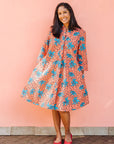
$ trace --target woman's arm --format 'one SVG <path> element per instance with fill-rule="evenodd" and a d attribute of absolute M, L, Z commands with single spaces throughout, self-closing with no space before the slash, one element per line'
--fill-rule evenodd
<path fill-rule="evenodd" d="M 77 53 L 77 58 L 80 68 L 79 69 L 84 71 L 88 71 L 88 62 L 87 57 L 86 44 L 86 32 L 83 30 L 80 31 L 79 43 Z"/>
<path fill-rule="evenodd" d="M 50 42 L 50 35 L 51 31 L 49 31 L 46 39 L 45 39 L 43 44 L 40 50 L 40 52 L 37 58 L 37 63 L 43 59 L 47 53 Z"/>

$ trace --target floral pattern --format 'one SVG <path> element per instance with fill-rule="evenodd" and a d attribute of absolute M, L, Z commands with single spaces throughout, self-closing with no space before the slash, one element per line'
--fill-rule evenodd
<path fill-rule="evenodd" d="M 60 38 L 55 38 L 52 33 L 50 29 L 46 39 L 43 45 L 37 58 L 37 63 L 31 74 L 29 79 L 23 89 L 21 95 L 21 97 L 25 99 L 29 102 L 44 108 L 61 111 L 67 111 L 76 110 L 88 104 L 89 104 L 88 92 L 87 89 L 85 81 L 84 74 L 82 71 L 88 71 L 88 62 L 87 58 L 86 41 L 86 34 L 85 30 L 77 28 L 76 30 L 70 30 L 66 31 L 66 29 L 64 25 L 63 25 L 61 29 L 61 33 Z"/>

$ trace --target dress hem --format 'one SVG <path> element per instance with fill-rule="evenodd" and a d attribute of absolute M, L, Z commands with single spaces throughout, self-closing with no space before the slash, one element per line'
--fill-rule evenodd
<path fill-rule="evenodd" d="M 26 98 L 27 97 L 23 97 L 21 98 L 25 98 L 23 99 L 30 103 L 38 106 L 42 108 L 43 108 L 51 110 L 62 111 L 70 111 L 68 112 L 73 111 L 79 109 L 89 104 L 89 101 L 88 101 L 83 105 L 75 109 L 75 108 L 68 110 L 62 110 L 54 108 L 49 107 L 41 106 L 41 104 L 36 103 L 31 100 Z"/>

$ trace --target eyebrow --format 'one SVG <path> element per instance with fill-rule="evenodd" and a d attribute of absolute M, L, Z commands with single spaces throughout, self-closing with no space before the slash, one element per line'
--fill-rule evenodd
<path fill-rule="evenodd" d="M 62 11 L 65 12 L 67 12 L 67 10 Z M 57 12 L 60 13 L 62 12 Z"/>

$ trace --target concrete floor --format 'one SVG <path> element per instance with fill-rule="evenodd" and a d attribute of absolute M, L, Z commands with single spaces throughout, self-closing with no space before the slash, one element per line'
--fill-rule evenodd
<path fill-rule="evenodd" d="M 25 135 L 21 136 L 23 135 L 19 136 L 21 135 L 17 136 L 19 135 L 15 136 L 11 135 L 12 136 L 0 136 L 0 144 L 53 144 L 53 142 L 55 138 L 55 136 L 42 136 L 37 135 L 35 136 L 29 135 L 27 136 L 28 135 L 23 136 Z M 114 136 L 89 136 L 85 135 L 87 136 L 73 136 L 73 140 L 72 144 L 114 144 Z M 61 144 L 64 144 L 64 135 L 63 138 L 63 143 Z"/>

